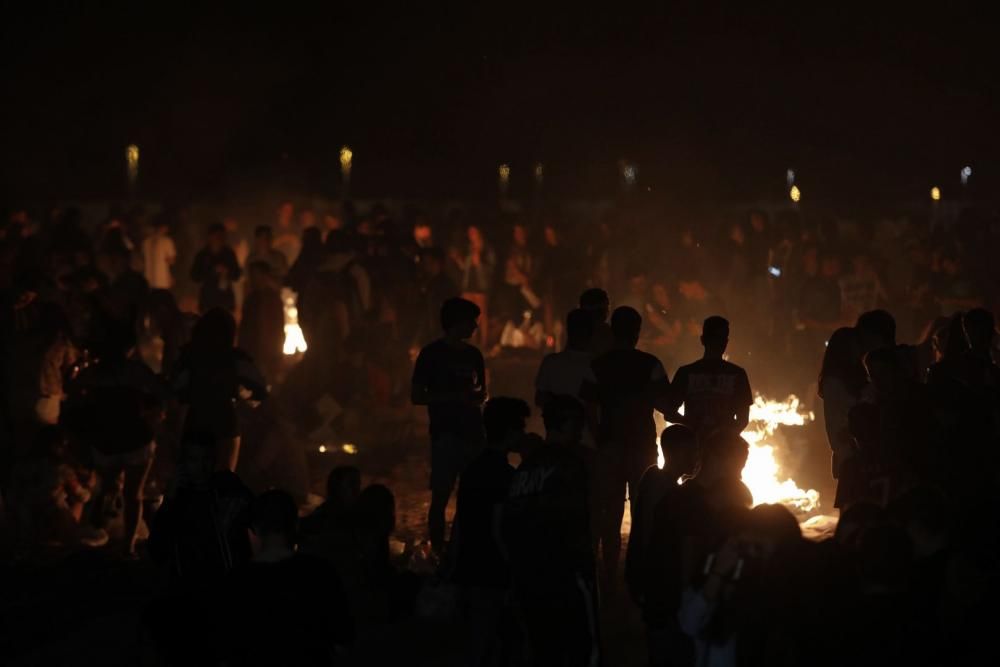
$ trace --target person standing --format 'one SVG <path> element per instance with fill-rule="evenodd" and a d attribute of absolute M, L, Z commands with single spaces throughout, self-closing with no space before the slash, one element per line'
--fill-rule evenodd
<path fill-rule="evenodd" d="M 162 215 L 155 218 L 152 234 L 144 240 L 142 246 L 144 259 L 145 277 L 151 289 L 171 289 L 174 283 L 172 268 L 176 260 L 176 248 L 174 242 L 169 233 L 169 223 L 166 217 Z"/>
<path fill-rule="evenodd" d="M 621 527 L 627 488 L 629 497 L 635 496 L 643 473 L 657 461 L 656 428 L 653 414 L 654 408 L 664 412 L 669 402 L 670 383 L 662 363 L 654 356 L 636 349 L 642 327 L 642 317 L 635 309 L 625 306 L 616 309 L 612 315 L 611 326 L 614 337 L 614 348 L 591 363 L 596 382 L 583 388 L 583 397 L 598 414 L 598 445 L 594 502 L 598 528 L 596 537 L 601 543 L 603 587 L 610 591 L 615 585 L 621 547 Z"/>
<path fill-rule="evenodd" d="M 433 549 L 442 554 L 445 541 L 445 510 L 456 482 L 468 463 L 478 454 L 485 442 L 481 407 L 487 395 L 484 359 L 479 349 L 467 342 L 476 332 L 481 311 L 476 304 L 461 298 L 452 298 L 444 302 L 439 313 L 444 336 L 424 347 L 417 358 L 412 378 L 411 397 L 413 405 L 427 405 L 430 422 L 431 454 L 431 501 L 428 513 L 429 538 Z"/>
<path fill-rule="evenodd" d="M 719 316 L 711 316 L 704 321 L 700 340 L 704 348 L 704 354 L 701 360 L 679 368 L 674 378 L 672 408 L 667 418 L 671 422 L 684 424 L 696 432 L 701 438 L 718 429 L 730 430 L 740 434 L 749 422 L 749 408 L 754 403 L 748 378 L 744 369 L 723 359 L 729 340 L 730 327 L 728 320 Z M 676 412 L 683 403 L 684 415 Z"/>
<path fill-rule="evenodd" d="M 262 225 L 255 228 L 254 248 L 247 257 L 245 265 L 247 267 L 256 262 L 261 262 L 268 265 L 270 275 L 280 287 L 289 271 L 289 263 L 285 255 L 274 247 L 272 229 L 266 225 Z"/>
<path fill-rule="evenodd" d="M 217 306 L 232 313 L 235 309 L 235 297 L 232 283 L 240 279 L 242 272 L 235 254 L 226 241 L 225 228 L 220 224 L 215 224 L 209 230 L 206 246 L 196 254 L 190 275 L 193 281 L 200 284 L 199 297 L 199 311 L 205 313 Z"/>

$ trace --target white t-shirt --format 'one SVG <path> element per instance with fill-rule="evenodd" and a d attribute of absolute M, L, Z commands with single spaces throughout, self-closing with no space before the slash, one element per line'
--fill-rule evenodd
<path fill-rule="evenodd" d="M 156 289 L 170 289 L 173 285 L 173 279 L 171 271 L 171 267 L 176 258 L 176 250 L 174 242 L 169 236 L 155 234 L 143 241 L 143 250 L 145 273 L 146 278 L 151 288 Z"/>

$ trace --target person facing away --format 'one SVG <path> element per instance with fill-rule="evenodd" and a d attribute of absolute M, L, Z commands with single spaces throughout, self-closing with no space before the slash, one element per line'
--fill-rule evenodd
<path fill-rule="evenodd" d="M 249 267 L 253 262 L 262 262 L 268 266 L 270 274 L 280 287 L 289 269 L 289 263 L 285 255 L 274 247 L 273 232 L 270 226 L 262 225 L 255 228 L 254 239 L 254 247 L 247 257 L 245 265 Z"/>
<path fill-rule="evenodd" d="M 225 229 L 221 224 L 214 224 L 209 230 L 206 245 L 195 256 L 190 275 L 191 279 L 200 285 L 199 292 L 199 311 L 203 313 L 217 307 L 231 312 L 235 311 L 235 297 L 233 289 L 233 282 L 238 281 L 243 274 L 233 250 L 227 245 Z"/>
<path fill-rule="evenodd" d="M 541 409 L 554 395 L 569 395 L 581 401 L 581 390 L 585 384 L 596 382 L 591 365 L 591 343 L 594 331 L 594 320 L 591 314 L 580 308 L 571 311 L 566 317 L 567 333 L 567 347 L 561 352 L 548 354 L 543 360 L 538 370 L 535 381 L 535 405 Z M 585 434 L 585 439 L 593 440 L 592 434 Z"/>
<path fill-rule="evenodd" d="M 484 360 L 480 350 L 466 342 L 477 331 L 480 308 L 475 304 L 459 297 L 444 301 L 439 314 L 444 336 L 424 347 L 417 358 L 412 378 L 411 397 L 413 405 L 427 405 L 431 445 L 431 501 L 428 513 L 428 530 L 432 547 L 439 552 L 443 552 L 445 533 L 445 510 L 455 484 L 467 464 L 479 451 L 484 441 L 481 407 L 487 395 Z"/>
<path fill-rule="evenodd" d="M 625 579 L 634 600 L 642 606 L 642 587 L 645 577 L 644 573 L 654 515 L 661 502 L 671 503 L 670 498 L 679 492 L 682 482 L 695 474 L 698 464 L 697 436 L 691 429 L 679 424 L 674 424 L 663 430 L 660 440 L 664 459 L 663 468 L 654 465 L 649 467 L 641 478 L 638 490 L 631 502 L 630 508 L 632 523 L 626 555 Z"/>
<path fill-rule="evenodd" d="M 753 402 L 749 380 L 744 369 L 723 359 L 729 340 L 729 322 L 722 317 L 713 316 L 704 320 L 701 339 L 705 354 L 702 359 L 678 369 L 673 382 L 673 408 L 669 417 L 670 422 L 683 423 L 701 436 L 721 428 L 737 433 L 742 432 L 749 422 L 749 409 Z M 676 412 L 682 403 L 685 413 L 681 415 Z"/>
<path fill-rule="evenodd" d="M 653 413 L 654 409 L 665 410 L 669 402 L 670 383 L 662 363 L 654 356 L 636 349 L 642 325 L 642 316 L 635 310 L 626 306 L 617 308 L 612 317 L 611 326 L 614 337 L 614 348 L 591 362 L 595 383 L 584 386 L 582 393 L 591 411 L 591 421 L 597 423 L 598 456 L 596 461 L 595 508 L 597 516 L 597 538 L 601 543 L 604 582 L 606 586 L 613 586 L 617 573 L 621 544 L 621 528 L 627 486 L 629 496 L 634 496 L 643 473 L 657 460 L 656 429 Z"/>
<path fill-rule="evenodd" d="M 283 355 L 284 331 L 284 310 L 282 300 L 270 265 L 262 261 L 251 261 L 247 266 L 248 282 L 248 290 L 244 300 L 242 316 L 239 327 L 239 343 L 241 348 L 247 352 L 270 383 L 274 385 L 281 370 Z"/>
<path fill-rule="evenodd" d="M 581 294 L 579 300 L 579 308 L 589 313 L 593 320 L 593 335 L 591 341 L 591 354 L 594 359 L 611 350 L 614 344 L 614 337 L 608 322 L 610 311 L 610 301 L 607 292 L 599 288 L 591 288 Z"/>
<path fill-rule="evenodd" d="M 188 406 L 183 429 L 180 468 L 183 474 L 191 477 L 190 481 L 202 480 L 214 470 L 235 470 L 239 453 L 240 433 L 235 403 L 245 389 L 253 400 L 260 401 L 268 396 L 266 381 L 247 354 L 235 346 L 236 325 L 232 314 L 221 308 L 214 308 L 203 315 L 195 325 L 189 342 L 183 349 L 172 380 L 173 387 L 180 401 Z"/>
<path fill-rule="evenodd" d="M 515 470 L 508 462 L 508 452 L 520 450 L 530 409 L 523 400 L 497 396 L 486 403 L 483 414 L 487 446 L 469 465 L 462 476 L 457 497 L 455 524 L 449 554 L 454 563 L 453 579 L 461 588 L 461 603 L 472 623 L 468 651 L 470 664 L 491 664 L 501 651 L 499 630 L 509 588 L 508 566 L 500 542 L 502 510 Z"/>
<path fill-rule="evenodd" d="M 144 240 L 142 246 L 146 279 L 151 289 L 170 289 L 174 282 L 172 272 L 172 268 L 176 260 L 176 248 L 173 240 L 170 235 L 169 222 L 165 214 L 155 217 L 152 233 Z"/>
<path fill-rule="evenodd" d="M 533 665 L 597 665 L 601 661 L 594 561 L 590 527 L 589 474 L 580 442 L 585 422 L 585 410 L 578 400 L 568 396 L 555 396 L 544 407 L 543 416 L 546 432 L 545 442 L 528 452 L 512 479 L 502 518 L 502 535 L 510 566 L 512 594 L 524 628 Z"/>
<path fill-rule="evenodd" d="M 342 584 L 333 566 L 320 558 L 296 552 L 298 520 L 297 507 L 291 495 L 279 490 L 270 490 L 257 497 L 251 507 L 254 554 L 250 564 L 233 572 L 225 587 L 222 602 L 226 609 L 220 635 L 223 644 L 221 653 L 230 665 L 329 665 L 342 663 L 354 639 L 354 624 Z"/>

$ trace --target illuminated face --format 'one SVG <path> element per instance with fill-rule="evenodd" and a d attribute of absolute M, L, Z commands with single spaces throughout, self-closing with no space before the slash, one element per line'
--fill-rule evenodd
<path fill-rule="evenodd" d="M 467 235 L 470 246 L 473 250 L 481 250 L 483 247 L 483 238 L 479 229 L 474 226 L 470 226 L 468 229 Z"/>
<path fill-rule="evenodd" d="M 526 246 L 528 241 L 526 228 L 522 225 L 515 225 L 513 229 L 513 239 L 516 245 L 523 247 Z"/>
<path fill-rule="evenodd" d="M 283 228 L 287 228 L 291 226 L 294 213 L 294 205 L 290 202 L 283 202 L 278 210 L 278 219 L 279 225 Z"/>

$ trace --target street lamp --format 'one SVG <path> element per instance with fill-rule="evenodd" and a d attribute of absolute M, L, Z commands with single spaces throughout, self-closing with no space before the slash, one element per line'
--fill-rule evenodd
<path fill-rule="evenodd" d="M 510 174 L 510 166 L 506 163 L 501 163 L 498 168 L 498 185 L 501 196 L 506 196 L 509 188 Z"/>
<path fill-rule="evenodd" d="M 790 189 L 789 194 L 791 201 L 795 203 L 799 203 L 801 198 L 801 191 L 797 186 L 793 185 Z"/>
<path fill-rule="evenodd" d="M 348 190 L 350 181 L 352 167 L 353 151 L 346 145 L 341 147 L 339 154 L 339 158 L 345 194 Z"/>
<path fill-rule="evenodd" d="M 931 188 L 930 194 L 932 201 L 936 202 L 942 200 L 942 193 L 940 188 L 936 186 Z"/>

